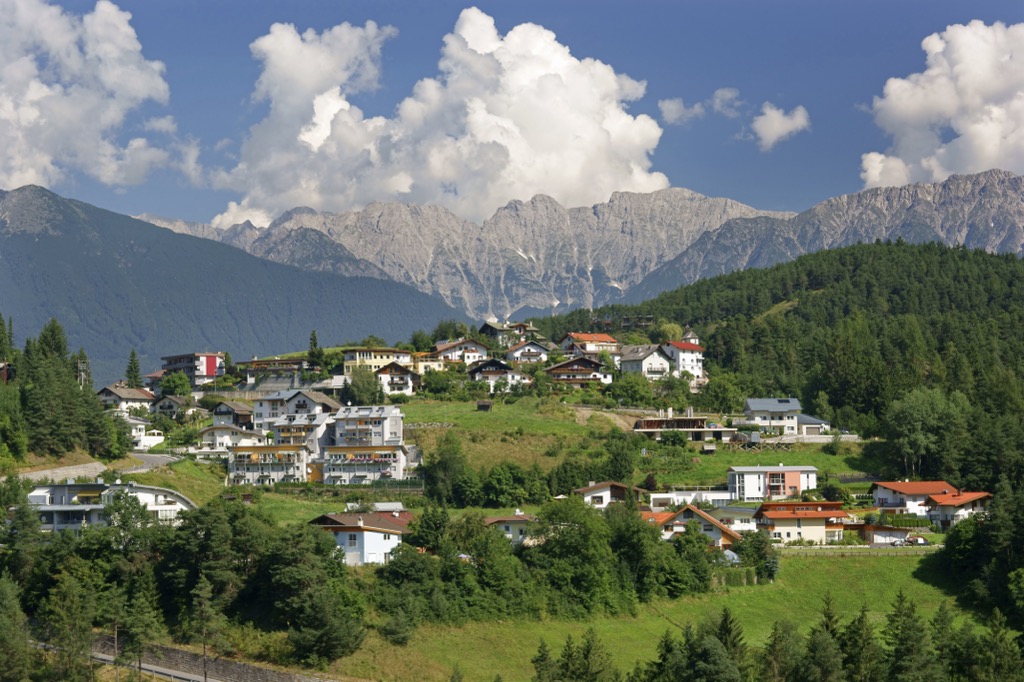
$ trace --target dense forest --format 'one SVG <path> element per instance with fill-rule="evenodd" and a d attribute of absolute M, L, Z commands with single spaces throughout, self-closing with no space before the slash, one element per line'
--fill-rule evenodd
<path fill-rule="evenodd" d="M 657 340 L 665 324 L 693 327 L 705 348 L 705 368 L 711 382 L 693 401 L 701 408 L 736 411 L 745 397 L 797 396 L 807 411 L 866 437 L 882 436 L 877 446 L 893 465 L 884 475 L 924 479 L 941 478 L 966 489 L 994 491 L 995 499 L 989 518 L 958 525 L 950 537 L 947 553 L 953 567 L 974 576 L 963 595 L 985 606 L 999 606 L 1018 625 L 1024 622 L 1024 265 L 1018 257 L 932 244 L 915 245 L 899 242 L 861 245 L 816 253 L 769 269 L 738 272 L 683 287 L 636 306 L 613 306 L 532 321 L 548 336 L 556 339 L 569 330 L 605 330 L 631 341 Z M 628 327 L 634 319 L 654 319 L 653 328 L 642 333 Z"/>

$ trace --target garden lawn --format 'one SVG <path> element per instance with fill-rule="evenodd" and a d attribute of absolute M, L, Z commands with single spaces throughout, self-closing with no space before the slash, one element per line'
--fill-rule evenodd
<path fill-rule="evenodd" d="M 421 626 L 406 647 L 393 647 L 372 633 L 357 654 L 336 662 L 332 669 L 352 676 L 391 681 L 411 679 L 447 681 L 457 663 L 467 682 L 491 682 L 499 673 L 506 682 L 527 681 L 533 676 L 531 661 L 542 637 L 557 658 L 568 634 L 578 641 L 587 627 L 593 627 L 614 658 L 615 664 L 625 673 L 638 662 L 654 659 L 658 640 L 667 629 L 678 634 L 680 627 L 708 618 L 719 618 L 722 608 L 728 606 L 743 625 L 747 645 L 762 647 L 775 620 L 789 619 L 805 633 L 818 618 L 824 594 L 830 590 L 844 624 L 857 615 L 862 604 L 867 604 L 878 635 L 899 589 L 915 602 L 924 618 L 929 620 L 941 602 L 948 601 L 960 618 L 974 618 L 958 609 L 942 586 L 941 572 L 934 569 L 934 560 L 920 556 L 885 557 L 783 557 L 779 578 L 771 585 L 727 588 L 708 594 L 640 606 L 637 617 L 599 618 L 591 622 L 533 621 L 512 620 L 489 623 L 475 623 L 460 627 Z"/>
<path fill-rule="evenodd" d="M 223 466 L 216 464 L 197 464 L 194 460 L 183 459 L 161 468 L 146 472 L 133 474 L 126 474 L 123 478 L 143 484 L 163 487 L 178 491 L 200 506 L 223 494 L 225 490 L 224 486 L 225 474 Z"/>

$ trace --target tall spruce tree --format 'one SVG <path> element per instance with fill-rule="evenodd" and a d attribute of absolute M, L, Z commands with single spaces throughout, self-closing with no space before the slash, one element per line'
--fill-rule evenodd
<path fill-rule="evenodd" d="M 21 608 L 20 601 L 19 588 L 10 575 L 5 573 L 0 576 L 0 631 L 3 635 L 0 639 L 0 682 L 23 682 L 30 679 L 30 674 L 37 669 L 37 650 L 29 639 L 27 619 Z"/>
<path fill-rule="evenodd" d="M 125 382 L 128 388 L 141 388 L 143 384 L 140 365 L 136 351 L 133 347 L 129 356 L 128 363 L 125 372 Z"/>

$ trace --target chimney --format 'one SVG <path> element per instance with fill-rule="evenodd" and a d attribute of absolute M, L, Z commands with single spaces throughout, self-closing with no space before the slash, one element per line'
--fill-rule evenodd
<path fill-rule="evenodd" d="M 360 528 L 364 525 L 364 521 L 362 515 L 357 516 L 357 524 Z"/>
<path fill-rule="evenodd" d="M 667 411 L 667 418 L 672 420 L 673 416 L 673 408 L 668 406 Z"/>

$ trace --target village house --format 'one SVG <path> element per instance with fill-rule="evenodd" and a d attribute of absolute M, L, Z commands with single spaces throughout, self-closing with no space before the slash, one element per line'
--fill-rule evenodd
<path fill-rule="evenodd" d="M 189 398 L 181 396 L 169 395 L 164 395 L 152 402 L 148 410 L 153 414 L 161 415 L 170 419 L 175 419 L 181 414 L 188 414 L 194 409 L 199 409 L 192 406 Z"/>
<path fill-rule="evenodd" d="M 233 485 L 272 485 L 278 483 L 306 482 L 309 463 L 309 451 L 303 445 L 240 445 L 229 449 L 227 458 L 228 478 Z"/>
<path fill-rule="evenodd" d="M 662 379 L 671 374 L 672 360 L 655 343 L 646 345 L 627 345 L 622 347 L 619 367 L 623 373 L 639 374 L 649 381 L 654 381 Z"/>
<path fill-rule="evenodd" d="M 702 504 L 717 505 L 724 505 L 731 501 L 731 495 L 725 487 L 718 488 L 707 486 L 688 488 L 676 488 L 663 492 L 650 492 L 649 497 L 649 505 L 653 511 L 662 511 L 671 507 L 680 507 L 689 504 L 697 505 Z"/>
<path fill-rule="evenodd" d="M 661 512 L 642 512 L 642 517 L 647 521 L 658 526 L 663 540 L 671 540 L 677 535 L 688 531 L 690 522 L 698 522 L 700 530 L 708 539 L 709 544 L 720 549 L 729 549 L 742 538 L 739 533 L 726 526 L 707 512 L 689 504 L 677 511 Z"/>
<path fill-rule="evenodd" d="M 531 384 L 532 380 L 526 375 L 520 372 L 498 359 L 492 358 L 480 362 L 472 366 L 467 372 L 468 378 L 472 381 L 482 381 L 488 384 L 489 392 L 493 394 L 503 385 L 503 392 L 509 392 L 513 386 Z"/>
<path fill-rule="evenodd" d="M 797 435 L 802 437 L 813 436 L 821 436 L 826 434 L 831 428 L 830 422 L 811 415 L 801 413 L 797 415 Z"/>
<path fill-rule="evenodd" d="M 266 445 L 266 439 L 263 432 L 240 428 L 231 424 L 215 424 L 199 431 L 199 450 L 223 452 L 235 447 L 258 446 Z"/>
<path fill-rule="evenodd" d="M 790 501 L 786 502 L 764 502 L 754 515 L 759 529 L 768 532 L 774 541 L 786 543 L 801 541 L 806 543 L 825 544 L 843 540 L 844 521 L 849 519 L 848 514 L 841 509 L 843 502 L 814 501 L 810 502 Z"/>
<path fill-rule="evenodd" d="M 343 554 L 346 565 L 353 566 L 387 563 L 392 553 L 402 542 L 402 536 L 408 529 L 408 518 L 401 516 L 399 512 L 385 513 L 375 512 L 325 514 L 312 520 L 310 523 L 333 535 L 339 553 Z"/>
<path fill-rule="evenodd" d="M 412 396 L 420 385 L 422 375 L 396 362 L 391 362 L 374 372 L 385 395 L 403 395 Z"/>
<path fill-rule="evenodd" d="M 557 384 L 566 385 L 576 388 L 585 388 L 593 384 L 611 384 L 613 380 L 612 375 L 600 362 L 583 356 L 577 356 L 542 370 Z"/>
<path fill-rule="evenodd" d="M 987 509 L 993 494 L 986 492 L 970 492 L 957 489 L 952 492 L 929 495 L 925 503 L 928 510 L 928 517 L 931 522 L 940 526 L 944 532 L 954 525 L 974 514 L 984 513 Z"/>
<path fill-rule="evenodd" d="M 785 435 L 797 435 L 797 418 L 801 411 L 800 401 L 795 398 L 751 398 L 746 400 L 744 405 L 745 425 L 756 425 L 761 432 L 778 433 Z"/>
<path fill-rule="evenodd" d="M 237 401 L 224 401 L 217 404 L 212 411 L 213 426 L 233 426 L 243 429 L 253 430 L 254 426 L 253 413 L 254 411 L 252 406 L 246 403 Z"/>
<path fill-rule="evenodd" d="M 602 352 L 607 352 L 615 357 L 619 352 L 619 342 L 613 337 L 604 333 L 591 333 L 571 332 L 563 336 L 558 345 L 567 355 L 580 355 L 595 356 Z"/>
<path fill-rule="evenodd" d="M 445 362 L 463 362 L 467 366 L 485 359 L 488 355 L 488 348 L 481 343 L 471 340 L 462 339 L 454 341 L 436 343 L 433 355 Z"/>
<path fill-rule="evenodd" d="M 152 428 L 151 422 L 145 419 L 133 416 L 124 417 L 130 429 L 130 435 L 132 442 L 132 449 L 136 451 L 147 451 L 151 448 L 163 442 L 164 436 L 162 431 Z"/>
<path fill-rule="evenodd" d="M 757 530 L 757 523 L 755 519 L 756 508 L 727 505 L 714 507 L 713 509 L 707 510 L 709 514 L 726 526 L 737 533 L 752 532 Z"/>
<path fill-rule="evenodd" d="M 895 481 L 877 482 L 872 485 L 869 491 L 872 495 L 874 504 L 882 513 L 893 514 L 909 514 L 922 517 L 929 517 L 928 498 L 934 495 L 947 495 L 957 491 L 956 487 L 945 481 L 939 481 Z"/>
<path fill-rule="evenodd" d="M 145 389 L 139 388 L 130 388 L 123 382 L 114 383 L 97 391 L 97 395 L 104 408 L 126 416 L 130 410 L 137 408 L 148 410 L 155 397 L 153 393 Z"/>
<path fill-rule="evenodd" d="M 245 372 L 247 385 L 252 385 L 267 378 L 289 376 L 297 380 L 303 371 L 308 370 L 308 364 L 303 357 L 283 358 L 277 357 L 261 359 L 254 357 L 249 361 L 240 362 L 235 365 L 236 369 Z"/>
<path fill-rule="evenodd" d="M 112 485 L 99 481 L 92 483 L 38 484 L 28 493 L 28 502 L 38 511 L 43 531 L 76 531 L 87 525 L 107 525 L 105 510 L 119 492 L 128 495 L 139 501 L 156 521 L 163 524 L 177 525 L 180 512 L 197 509 L 195 503 L 175 490 L 132 483 L 123 484 L 119 481 Z"/>
<path fill-rule="evenodd" d="M 270 394 L 256 400 L 253 407 L 253 419 L 256 430 L 265 431 L 271 430 L 278 419 L 285 415 L 332 413 L 340 408 L 340 402 L 318 391 L 306 390 L 286 390 Z"/>
<path fill-rule="evenodd" d="M 225 355 L 221 352 L 201 352 L 162 357 L 162 370 L 165 375 L 177 372 L 183 372 L 189 380 L 193 389 L 213 381 L 224 374 L 225 368 Z"/>
<path fill-rule="evenodd" d="M 703 361 L 704 348 L 698 344 L 696 335 L 691 332 L 681 341 L 671 341 L 661 344 L 661 350 L 670 360 L 672 368 L 672 376 L 679 377 L 687 373 L 691 378 L 691 390 L 695 391 L 707 383 L 707 378 L 704 372 Z"/>
<path fill-rule="evenodd" d="M 552 351 L 557 347 L 553 348 L 545 342 L 533 340 L 526 340 L 518 343 L 509 348 L 505 354 L 505 362 L 522 363 L 546 363 Z"/>
<path fill-rule="evenodd" d="M 728 468 L 728 490 L 734 500 L 746 501 L 769 500 L 773 498 L 784 498 L 800 496 L 804 491 L 817 488 L 817 468 L 812 466 L 785 466 L 780 463 L 778 466 L 736 466 Z"/>
<path fill-rule="evenodd" d="M 444 360 L 436 356 L 431 352 L 413 352 L 410 366 L 408 367 L 422 377 L 426 372 L 435 371 L 442 371 L 445 369 L 444 364 Z"/>
<path fill-rule="evenodd" d="M 349 377 L 355 368 L 359 367 L 367 369 L 374 373 L 393 362 L 403 366 L 409 366 L 412 362 L 412 353 L 409 351 L 386 347 L 354 347 L 345 349 L 344 354 L 344 374 Z"/>
<path fill-rule="evenodd" d="M 511 543 L 514 547 L 523 544 L 528 540 L 529 536 L 528 532 L 529 526 L 537 520 L 536 516 L 526 513 L 517 508 L 512 516 L 489 517 L 484 520 L 488 526 L 498 528 Z"/>
<path fill-rule="evenodd" d="M 531 324 L 523 322 L 515 323 L 500 323 L 492 318 L 483 324 L 478 331 L 480 335 L 492 340 L 496 345 L 505 346 L 535 337 L 539 330 Z"/>
<path fill-rule="evenodd" d="M 314 464 L 312 477 L 328 484 L 368 484 L 381 479 L 401 480 L 405 478 L 410 454 L 404 442 L 404 416 L 397 405 L 383 406 L 348 406 L 340 408 L 333 421 L 333 442 L 322 449 L 322 457 Z"/>
<path fill-rule="evenodd" d="M 587 486 L 573 490 L 574 494 L 581 495 L 586 503 L 598 509 L 604 509 L 610 504 L 625 501 L 627 496 L 631 492 L 638 501 L 644 500 L 648 494 L 647 490 L 615 481 L 607 481 L 598 483 L 591 483 Z"/>

